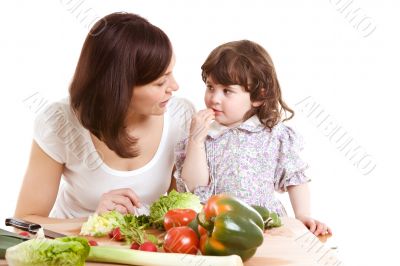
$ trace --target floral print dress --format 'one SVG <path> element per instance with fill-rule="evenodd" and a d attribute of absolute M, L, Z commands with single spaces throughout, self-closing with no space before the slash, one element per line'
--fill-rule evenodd
<path fill-rule="evenodd" d="M 287 216 L 284 206 L 275 196 L 274 191 L 285 192 L 288 186 L 302 184 L 311 180 L 303 173 L 308 165 L 301 159 L 299 154 L 302 149 L 302 139 L 289 127 L 280 122 L 270 130 L 261 123 L 256 115 L 234 128 L 223 126 L 214 121 L 205 140 L 206 153 L 210 175 L 210 180 L 208 186 L 198 186 L 192 192 L 199 196 L 201 201 L 205 202 L 211 195 L 225 193 L 239 198 L 249 204 L 263 206 L 281 216 Z M 176 170 L 173 175 L 176 179 L 178 192 L 189 191 L 184 181 L 181 177 L 182 166 L 185 159 L 185 152 L 188 138 L 179 141 L 175 149 L 175 162 Z"/>

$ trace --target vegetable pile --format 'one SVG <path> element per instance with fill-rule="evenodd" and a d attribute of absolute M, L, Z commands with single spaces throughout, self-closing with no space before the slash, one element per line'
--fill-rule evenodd
<path fill-rule="evenodd" d="M 124 215 L 116 211 L 111 211 L 100 215 L 96 214 L 89 217 L 87 221 L 82 225 L 80 234 L 89 236 L 100 237 L 107 235 L 112 239 L 118 241 L 124 241 L 128 244 L 135 242 L 142 245 L 146 239 L 157 243 L 157 239 L 151 234 L 146 234 L 145 229 L 151 226 L 147 215 L 136 216 L 129 214 Z"/>
<path fill-rule="evenodd" d="M 244 262 L 255 254 L 257 248 L 263 243 L 264 235 L 264 230 L 280 226 L 281 222 L 277 214 L 261 206 L 251 206 L 236 198 L 224 194 L 212 196 L 203 207 L 200 203 L 198 197 L 190 193 L 180 193 L 173 191 L 162 197 L 151 205 L 149 216 L 142 215 L 137 217 L 129 214 L 125 215 L 116 212 L 112 212 L 98 216 L 92 216 L 82 228 L 82 234 L 94 235 L 105 234 L 108 229 L 110 238 L 119 241 L 125 240 L 131 249 L 154 251 L 161 249 L 165 252 L 172 253 L 197 254 L 223 256 L 235 254 L 240 256 Z M 144 231 L 149 228 L 155 228 L 159 230 L 165 230 L 165 233 L 157 237 Z"/>
<path fill-rule="evenodd" d="M 100 215 L 96 214 L 89 217 L 87 221 L 82 226 L 80 234 L 83 235 L 98 237 L 104 236 L 108 234 L 111 239 L 118 241 L 125 241 L 127 245 L 133 245 L 134 250 L 137 245 L 141 245 L 146 242 L 150 242 L 157 246 L 162 244 L 158 238 L 151 234 L 146 233 L 144 229 L 155 228 L 160 230 L 164 230 L 164 218 L 166 213 L 170 210 L 187 209 L 191 211 L 192 215 L 187 223 L 191 221 L 202 208 L 199 198 L 195 195 L 188 192 L 180 193 L 174 190 L 172 190 L 168 195 L 162 196 L 150 206 L 150 215 L 145 215 L 135 216 L 131 214 L 124 215 L 116 211 L 111 211 Z M 172 219 L 171 223 L 175 223 Z"/>
<path fill-rule="evenodd" d="M 200 259 L 211 265 L 240 265 L 254 255 L 258 247 L 263 243 L 264 235 L 264 230 L 281 225 L 279 217 L 265 208 L 258 206 L 251 206 L 236 198 L 224 194 L 212 196 L 202 207 L 198 197 L 190 193 L 179 193 L 172 190 L 168 195 L 162 196 L 150 206 L 150 215 L 135 216 L 131 214 L 124 214 L 114 211 L 104 213 L 100 215 L 94 214 L 81 226 L 81 235 L 96 237 L 102 237 L 108 235 L 113 241 L 125 241 L 122 247 L 101 246 L 94 239 L 88 240 L 83 237 L 66 237 L 53 240 L 45 239 L 32 239 L 8 249 L 6 256 L 9 264 L 17 266 L 34 265 L 84 265 L 84 260 L 102 262 L 121 263 L 131 265 L 186 265 L 189 259 L 193 262 L 199 261 L 197 254 L 209 255 Z M 156 235 L 149 233 L 151 228 L 164 232 Z M 160 250 L 165 251 L 156 254 Z"/>

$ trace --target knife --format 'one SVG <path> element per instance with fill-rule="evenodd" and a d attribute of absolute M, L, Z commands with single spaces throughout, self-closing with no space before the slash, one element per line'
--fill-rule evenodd
<path fill-rule="evenodd" d="M 12 226 L 19 229 L 30 232 L 31 233 L 36 234 L 40 228 L 42 228 L 43 227 L 39 224 L 34 223 L 20 219 L 16 218 L 7 218 L 5 221 L 5 225 L 8 226 Z M 66 236 L 66 235 L 50 230 L 43 228 L 44 234 L 46 237 L 51 238 L 57 238 Z"/>

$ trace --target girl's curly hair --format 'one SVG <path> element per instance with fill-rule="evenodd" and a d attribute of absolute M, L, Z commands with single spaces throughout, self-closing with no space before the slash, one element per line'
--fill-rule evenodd
<path fill-rule="evenodd" d="M 222 85 L 239 85 L 244 87 L 245 91 L 249 92 L 251 102 L 257 102 L 258 106 L 251 109 L 244 115 L 244 121 L 256 114 L 261 122 L 268 128 L 272 129 L 277 123 L 291 119 L 294 115 L 294 111 L 288 107 L 282 99 L 281 91 L 274 66 L 271 58 L 265 49 L 257 43 L 247 40 L 238 41 L 229 42 L 219 46 L 212 51 L 202 66 L 202 78 L 205 83 L 208 77 L 215 82 Z M 286 112 L 290 113 L 289 118 Z M 282 121 L 283 115 L 286 116 Z"/>

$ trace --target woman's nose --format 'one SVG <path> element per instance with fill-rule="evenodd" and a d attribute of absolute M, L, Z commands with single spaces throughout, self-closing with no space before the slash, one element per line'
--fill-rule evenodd
<path fill-rule="evenodd" d="M 175 91 L 179 89 L 179 85 L 178 84 L 173 76 L 171 76 L 171 79 L 168 87 L 167 88 L 167 92 Z"/>

